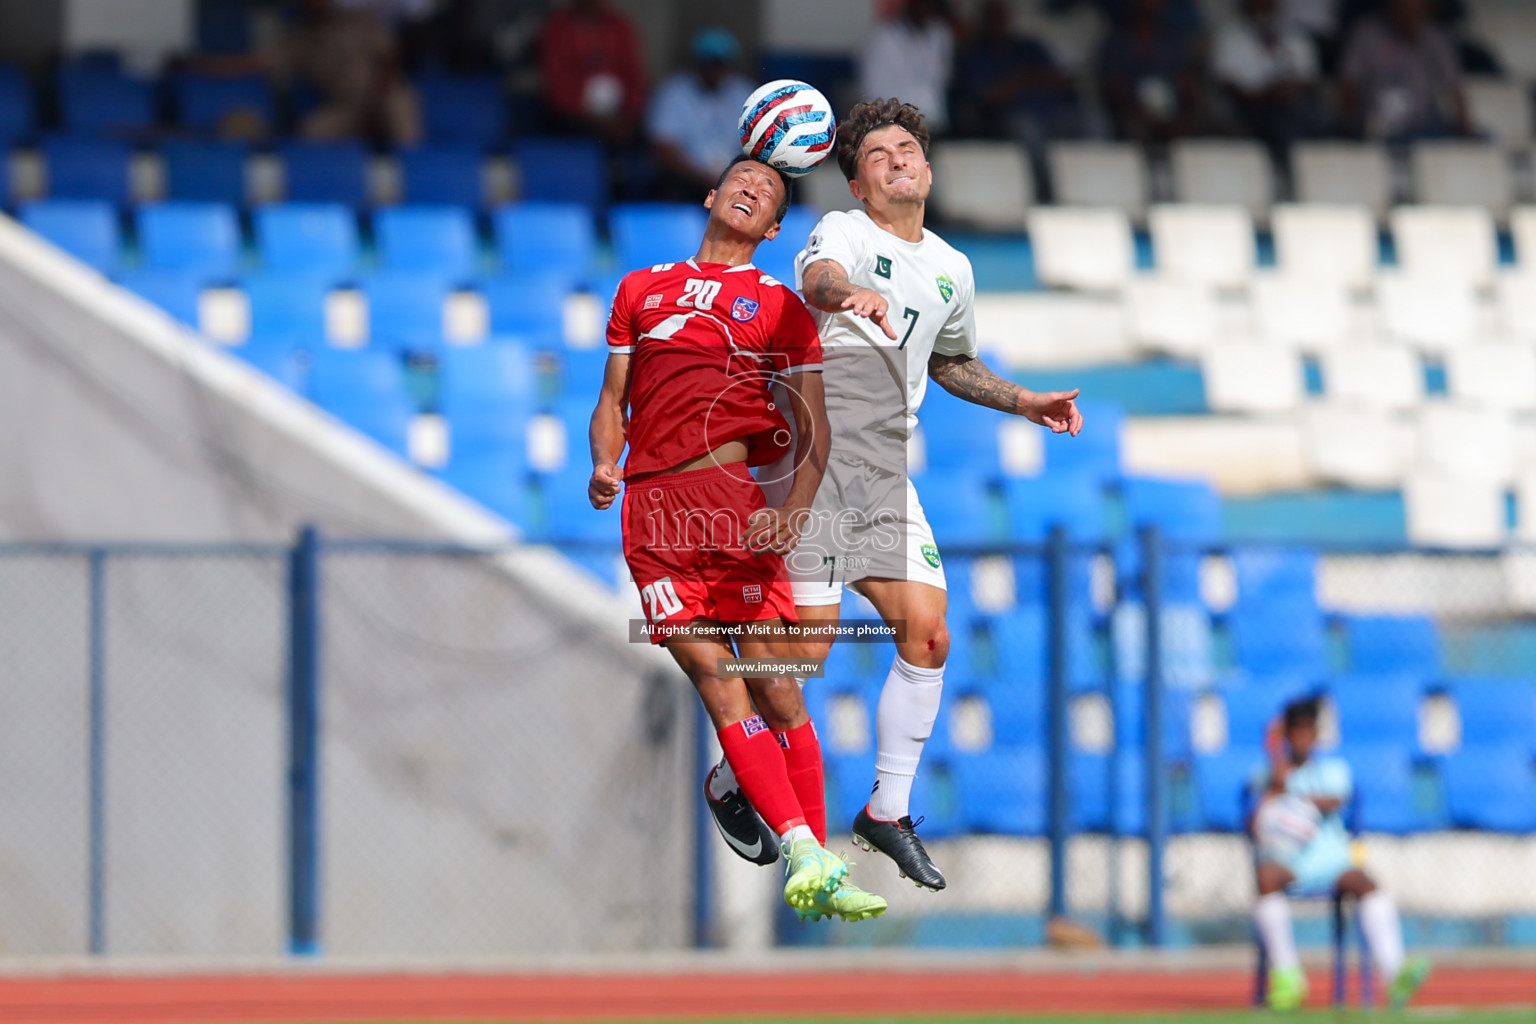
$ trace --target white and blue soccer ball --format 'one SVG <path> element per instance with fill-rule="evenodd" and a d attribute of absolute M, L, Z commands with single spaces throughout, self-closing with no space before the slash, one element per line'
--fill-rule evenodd
<path fill-rule="evenodd" d="M 835 147 L 836 123 L 832 106 L 822 93 L 805 82 L 785 79 L 767 83 L 756 90 L 746 101 L 738 121 L 738 133 L 743 152 L 792 177 L 804 175 L 824 161 Z"/>

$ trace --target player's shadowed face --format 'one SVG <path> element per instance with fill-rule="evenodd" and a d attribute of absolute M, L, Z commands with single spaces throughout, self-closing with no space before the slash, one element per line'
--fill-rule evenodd
<path fill-rule="evenodd" d="M 710 212 L 710 219 L 721 222 L 731 230 L 754 240 L 773 239 L 778 233 L 777 211 L 784 200 L 783 185 L 778 173 L 767 166 L 753 161 L 744 161 L 732 167 L 719 188 L 710 192 L 703 203 Z"/>
<path fill-rule="evenodd" d="M 918 140 L 904 128 L 896 125 L 889 125 L 870 132 L 861 143 L 854 182 L 856 199 L 881 207 L 905 203 L 921 203 L 927 199 L 932 183 L 932 170 Z"/>
<path fill-rule="evenodd" d="M 1318 736 L 1317 721 L 1304 719 L 1293 724 L 1285 730 L 1286 739 L 1290 748 L 1293 761 L 1300 763 L 1308 759 L 1316 745 Z"/>

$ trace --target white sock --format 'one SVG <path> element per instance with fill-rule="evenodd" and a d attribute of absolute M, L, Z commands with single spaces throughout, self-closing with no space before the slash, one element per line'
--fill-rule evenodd
<path fill-rule="evenodd" d="M 806 824 L 791 827 L 781 835 L 781 842 L 792 845 L 796 842 L 807 839 L 816 842 L 815 833 Z"/>
<path fill-rule="evenodd" d="M 1282 892 L 1259 896 L 1254 906 L 1253 918 L 1272 968 L 1279 969 L 1293 968 L 1299 965 L 1288 901 Z"/>
<path fill-rule="evenodd" d="M 910 794 L 924 745 L 931 734 L 939 709 L 943 683 L 943 668 L 923 668 L 908 664 L 897 654 L 879 699 L 876 722 L 877 742 L 876 781 L 868 806 L 870 815 L 878 820 L 895 821 L 909 814 Z"/>
<path fill-rule="evenodd" d="M 723 757 L 710 774 L 708 780 L 708 791 L 711 797 L 717 800 L 723 799 L 727 794 L 739 790 L 739 784 L 733 771 L 727 760 Z"/>
<path fill-rule="evenodd" d="M 1404 962 L 1404 943 L 1398 911 L 1390 895 L 1379 889 L 1360 899 L 1358 910 L 1361 929 L 1385 984 L 1390 985 L 1396 978 Z"/>

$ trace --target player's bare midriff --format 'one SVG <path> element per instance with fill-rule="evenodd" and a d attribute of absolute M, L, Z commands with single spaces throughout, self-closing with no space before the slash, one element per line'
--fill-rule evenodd
<path fill-rule="evenodd" d="M 669 468 L 648 473 L 639 474 L 629 478 L 630 483 L 653 477 L 676 474 L 710 467 L 727 465 L 747 461 L 748 449 L 745 441 L 735 440 L 726 443 L 699 457 Z"/>

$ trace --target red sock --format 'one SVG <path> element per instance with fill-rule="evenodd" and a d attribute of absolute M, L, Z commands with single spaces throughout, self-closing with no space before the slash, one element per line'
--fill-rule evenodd
<path fill-rule="evenodd" d="M 826 845 L 826 824 L 824 772 L 818 736 L 810 720 L 798 727 L 775 734 L 782 749 L 788 776 L 808 825 L 822 845 Z"/>
<path fill-rule="evenodd" d="M 773 830 L 781 836 L 793 827 L 807 823 L 788 776 L 784 757 L 774 736 L 760 716 L 754 716 L 728 726 L 717 733 L 725 755 L 747 800 Z"/>

